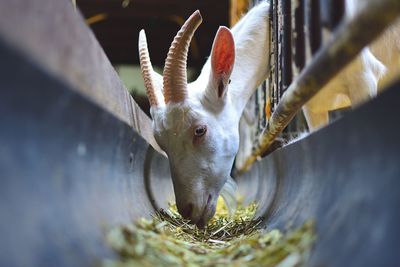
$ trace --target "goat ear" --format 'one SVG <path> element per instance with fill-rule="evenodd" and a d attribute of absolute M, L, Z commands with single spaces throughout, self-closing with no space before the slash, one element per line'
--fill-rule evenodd
<path fill-rule="evenodd" d="M 229 83 L 229 79 L 233 69 L 235 58 L 235 46 L 233 36 L 231 32 L 228 28 L 221 26 L 218 31 L 214 40 L 211 55 L 211 70 L 210 79 L 206 94 L 212 94 L 220 99 L 226 95 L 227 87 Z"/>

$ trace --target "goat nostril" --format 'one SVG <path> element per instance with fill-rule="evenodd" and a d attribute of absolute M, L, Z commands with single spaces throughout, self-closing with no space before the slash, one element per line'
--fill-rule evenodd
<path fill-rule="evenodd" d="M 181 215 L 185 218 L 189 218 L 192 213 L 193 209 L 193 205 L 194 204 L 190 203 L 182 210 L 182 214 Z"/>
<path fill-rule="evenodd" d="M 212 197 L 210 193 L 207 200 L 207 207 L 211 201 Z"/>

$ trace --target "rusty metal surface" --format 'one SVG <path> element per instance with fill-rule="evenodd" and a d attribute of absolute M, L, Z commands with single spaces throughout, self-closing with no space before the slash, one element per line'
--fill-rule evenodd
<path fill-rule="evenodd" d="M 296 78 L 282 97 L 279 103 L 260 138 L 259 142 L 253 154 L 247 160 L 243 166 L 238 172 L 240 173 L 248 170 L 253 163 L 266 151 L 276 137 L 281 133 L 304 104 L 310 99 L 341 70 L 355 58 L 362 49 L 376 38 L 389 25 L 400 15 L 400 1 L 396 0 L 385 0 L 379 1 L 369 0 L 364 9 L 359 12 L 352 20 L 342 22 L 329 42 L 318 51 L 312 61 Z M 368 31 L 364 31 L 367 27 Z"/>
<path fill-rule="evenodd" d="M 16 48 L 55 76 L 67 82 L 78 92 L 89 98 L 108 111 L 132 127 L 151 144 L 157 149 L 159 149 L 153 137 L 150 119 L 141 110 L 131 97 L 116 73 L 93 34 L 86 25 L 81 15 L 75 11 L 70 1 L 64 0 L 37 0 L 33 1 L 13 0 L 13 1 L 0 1 L 0 38 Z M 138 47 L 132 47 L 132 53 L 136 52 Z"/>
<path fill-rule="evenodd" d="M 273 30 L 271 33 L 273 41 L 273 63 L 273 72 L 274 78 L 273 83 L 274 85 L 272 95 L 273 105 L 275 110 L 276 105 L 279 101 L 281 96 L 281 77 L 280 73 L 281 67 L 281 49 L 280 51 L 281 44 L 280 35 L 282 30 L 280 27 L 280 21 L 279 10 L 280 8 L 279 1 L 274 0 L 273 3 L 271 10 L 273 17 L 272 22 L 272 26 Z"/>

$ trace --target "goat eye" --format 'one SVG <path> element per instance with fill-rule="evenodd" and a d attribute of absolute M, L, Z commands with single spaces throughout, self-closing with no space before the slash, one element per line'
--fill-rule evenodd
<path fill-rule="evenodd" d="M 197 126 L 195 129 L 194 135 L 197 137 L 201 137 L 202 136 L 206 133 L 207 129 L 208 128 L 204 125 L 200 126 Z"/>

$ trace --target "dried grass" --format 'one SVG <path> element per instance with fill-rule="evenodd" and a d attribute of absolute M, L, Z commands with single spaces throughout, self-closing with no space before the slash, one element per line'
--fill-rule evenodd
<path fill-rule="evenodd" d="M 262 219 L 254 217 L 256 210 L 256 205 L 252 204 L 245 207 L 239 207 L 233 216 L 229 216 L 226 208 L 219 202 L 216 215 L 210 222 L 205 229 L 200 229 L 183 219 L 172 204 L 168 210 L 162 210 L 156 213 L 151 220 L 142 218 L 134 224 L 125 225 L 111 230 L 107 238 L 110 245 L 119 255 L 119 259 L 111 259 L 104 261 L 103 267 L 166 266 L 286 266 L 299 266 L 307 259 L 310 248 L 315 238 L 312 222 L 308 222 L 294 231 L 284 234 L 277 230 L 266 231 L 261 228 Z"/>

